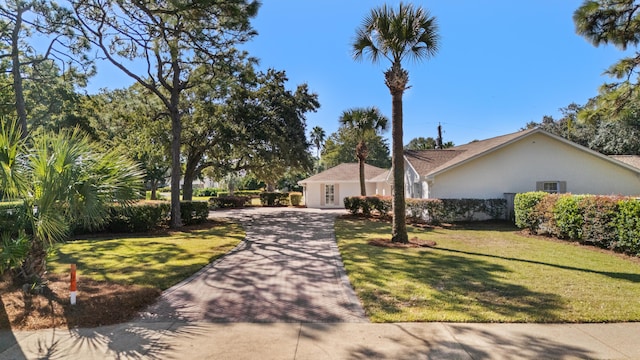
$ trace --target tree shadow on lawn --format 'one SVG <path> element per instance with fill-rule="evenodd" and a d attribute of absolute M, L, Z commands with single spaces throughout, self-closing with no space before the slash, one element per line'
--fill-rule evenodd
<path fill-rule="evenodd" d="M 432 250 L 428 251 L 418 251 L 394 250 L 374 247 L 367 244 L 352 244 L 343 245 L 343 253 L 368 254 L 372 267 L 372 272 L 364 275 L 365 288 L 375 288 L 362 296 L 374 298 L 369 300 L 370 306 L 379 307 L 389 314 L 400 313 L 411 307 L 430 309 L 437 308 L 463 318 L 467 321 L 488 322 L 496 321 L 539 322 L 558 322 L 562 320 L 562 312 L 565 308 L 565 301 L 556 294 L 533 291 L 523 286 L 503 281 L 503 274 L 511 272 L 506 267 L 487 261 Z M 386 290 L 395 287 L 394 279 L 410 279 L 402 290 Z M 416 295 L 424 292 L 425 287 L 432 291 L 428 296 Z M 437 318 L 415 319 L 421 321 L 437 321 L 442 319 Z M 381 274 L 377 269 L 385 269 Z M 359 267 L 355 261 L 354 268 Z M 384 253 L 390 250 L 390 254 Z"/>
<path fill-rule="evenodd" d="M 538 265 L 548 266 L 565 270 L 577 271 L 602 275 L 612 278 L 629 281 L 635 283 L 640 283 L 640 273 L 624 273 L 618 272 L 600 271 L 584 268 L 575 267 L 532 260 L 509 257 L 502 256 L 483 253 L 478 253 L 459 250 L 437 247 L 437 250 L 446 251 L 446 252 L 462 254 L 475 256 L 492 258 Z"/>

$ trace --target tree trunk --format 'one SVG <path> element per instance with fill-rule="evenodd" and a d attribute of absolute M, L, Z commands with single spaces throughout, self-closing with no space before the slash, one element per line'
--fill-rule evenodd
<path fill-rule="evenodd" d="M 42 282 L 42 278 L 46 271 L 46 264 L 47 252 L 42 241 L 32 239 L 30 247 L 26 257 L 20 269 L 19 280 L 28 282 L 30 284 L 40 285 Z"/>
<path fill-rule="evenodd" d="M 360 188 L 361 196 L 366 196 L 365 174 L 365 162 L 363 158 L 359 158 L 359 168 Z"/>
<path fill-rule="evenodd" d="M 157 200 L 157 188 L 158 184 L 156 180 L 151 180 L 150 183 L 151 189 L 150 200 Z"/>
<path fill-rule="evenodd" d="M 392 157 L 393 179 L 393 203 L 392 242 L 404 243 L 408 243 L 408 237 L 406 225 L 405 191 L 404 180 L 403 125 L 403 111 L 402 96 L 408 82 L 408 73 L 398 64 L 394 64 L 385 74 L 385 81 L 390 90 L 392 97 Z"/>
<path fill-rule="evenodd" d="M 12 61 L 12 69 L 13 85 L 16 102 L 16 110 L 22 134 L 21 135 L 23 139 L 27 137 L 28 133 L 27 126 L 27 118 L 22 79 L 21 70 L 21 65 L 19 53 L 19 38 L 21 27 L 23 10 L 20 6 L 18 1 L 18 7 L 16 17 L 16 23 L 11 35 L 12 49 L 11 55 Z"/>
<path fill-rule="evenodd" d="M 182 196 L 183 201 L 191 201 L 193 194 L 193 182 L 195 175 L 195 169 L 191 168 L 188 163 L 184 173 L 183 179 Z"/>
<path fill-rule="evenodd" d="M 175 229 L 182 227 L 180 204 L 180 191 L 181 169 L 180 153 L 181 141 L 181 121 L 176 98 L 175 107 L 171 110 L 172 132 L 172 159 L 171 184 L 171 212 L 170 227 Z M 172 93 L 172 104 L 174 101 L 174 96 Z M 174 95 L 177 99 L 179 95 Z"/>

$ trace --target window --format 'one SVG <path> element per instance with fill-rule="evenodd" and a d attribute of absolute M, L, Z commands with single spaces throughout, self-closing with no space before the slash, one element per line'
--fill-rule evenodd
<path fill-rule="evenodd" d="M 559 191 L 559 189 L 558 182 L 544 182 L 543 185 L 543 191 L 549 193 L 558 193 Z"/>
<path fill-rule="evenodd" d="M 566 193 L 567 189 L 566 181 L 537 181 L 536 184 L 536 191 L 542 191 L 553 194 Z"/>
<path fill-rule="evenodd" d="M 325 204 L 334 204 L 335 202 L 335 188 L 333 184 L 329 185 L 325 185 Z"/>

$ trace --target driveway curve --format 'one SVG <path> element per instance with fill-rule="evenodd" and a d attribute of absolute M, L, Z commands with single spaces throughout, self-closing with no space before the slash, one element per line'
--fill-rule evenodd
<path fill-rule="evenodd" d="M 211 214 L 217 218 L 227 218 L 241 223 L 246 232 L 246 240 L 230 253 L 207 266 L 191 277 L 164 292 L 156 303 L 141 316 L 145 319 L 226 322 L 368 322 L 363 309 L 348 280 L 337 248 L 333 225 L 336 217 L 345 211 L 284 208 L 248 208 L 244 209 L 217 211 Z"/>

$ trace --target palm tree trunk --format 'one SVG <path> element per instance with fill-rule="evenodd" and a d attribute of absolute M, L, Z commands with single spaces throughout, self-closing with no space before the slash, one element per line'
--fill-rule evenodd
<path fill-rule="evenodd" d="M 359 172 L 360 186 L 361 196 L 366 196 L 365 175 L 365 161 L 363 158 L 359 158 Z"/>
<path fill-rule="evenodd" d="M 403 135 L 403 117 L 402 98 L 403 92 L 398 90 L 392 91 L 392 157 L 393 179 L 393 203 L 392 242 L 404 243 L 408 243 L 408 236 L 406 226 L 405 194 L 404 177 Z"/>
<path fill-rule="evenodd" d="M 32 238 L 30 247 L 26 257 L 21 266 L 19 276 L 20 280 L 30 283 L 40 284 L 46 271 L 46 264 L 47 252 L 42 241 L 41 241 Z"/>

